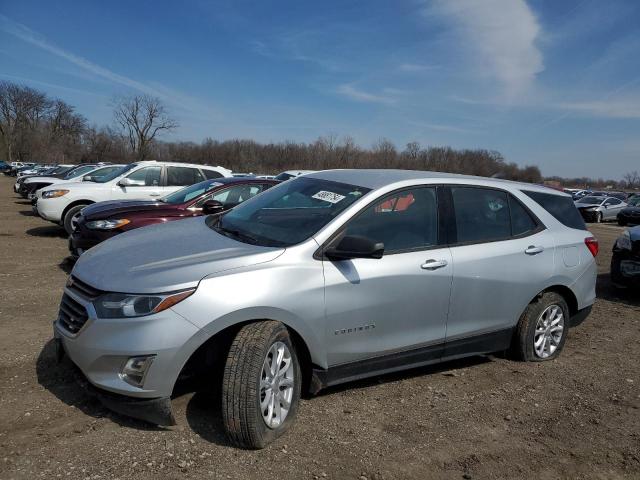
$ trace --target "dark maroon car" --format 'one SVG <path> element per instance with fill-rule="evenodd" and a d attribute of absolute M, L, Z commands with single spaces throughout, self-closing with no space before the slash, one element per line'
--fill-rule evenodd
<path fill-rule="evenodd" d="M 274 180 L 245 177 L 230 177 L 204 181 L 181 189 L 156 201 L 133 200 L 121 201 L 107 201 L 89 205 L 82 210 L 73 233 L 69 238 L 69 249 L 73 257 L 77 257 L 88 249 L 105 240 L 121 233 L 140 227 L 196 216 L 217 213 L 231 208 L 278 183 Z"/>

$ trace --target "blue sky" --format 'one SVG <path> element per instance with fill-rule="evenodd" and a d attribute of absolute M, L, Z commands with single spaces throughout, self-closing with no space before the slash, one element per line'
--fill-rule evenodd
<path fill-rule="evenodd" d="M 160 97 L 181 126 L 168 138 L 184 140 L 251 138 L 261 141 L 311 141 L 321 135 L 352 136 L 359 145 L 369 146 L 384 136 L 401 148 L 414 139 L 424 145 L 448 145 L 458 148 L 486 148 L 500 151 L 510 162 L 539 165 L 545 175 L 619 178 L 627 171 L 640 169 L 640 2 L 587 0 L 390 0 L 302 2 L 298 1 L 187 1 L 34 2 L 0 2 L 0 79 L 24 83 L 66 100 L 94 124 L 113 124 L 111 101 L 115 95 L 146 93 Z"/>

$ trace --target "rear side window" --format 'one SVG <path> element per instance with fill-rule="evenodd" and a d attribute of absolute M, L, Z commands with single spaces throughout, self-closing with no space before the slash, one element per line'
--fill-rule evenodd
<path fill-rule="evenodd" d="M 223 176 L 222 174 L 214 170 L 202 169 L 202 171 L 207 179 L 211 179 L 222 178 Z"/>
<path fill-rule="evenodd" d="M 195 168 L 183 167 L 173 167 L 169 166 L 167 170 L 167 186 L 188 186 L 199 182 L 205 180 L 199 170 Z"/>
<path fill-rule="evenodd" d="M 559 195 L 524 190 L 523 193 L 530 197 L 561 223 L 567 227 L 582 230 L 587 230 L 583 219 L 574 204 L 572 198 Z"/>
<path fill-rule="evenodd" d="M 457 243 L 468 243 L 483 242 L 508 238 L 511 234 L 511 222 L 507 192 L 484 188 L 470 187 L 452 187 L 451 189 L 456 220 Z"/>

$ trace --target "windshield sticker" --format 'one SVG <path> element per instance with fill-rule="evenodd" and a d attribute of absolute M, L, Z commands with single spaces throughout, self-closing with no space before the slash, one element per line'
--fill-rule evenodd
<path fill-rule="evenodd" d="M 338 203 L 345 198 L 345 196 L 333 192 L 325 191 L 320 191 L 311 197 L 317 199 L 328 202 L 334 204 Z"/>

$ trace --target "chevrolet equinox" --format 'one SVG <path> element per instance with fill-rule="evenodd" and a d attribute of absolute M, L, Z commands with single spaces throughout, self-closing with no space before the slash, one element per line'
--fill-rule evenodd
<path fill-rule="evenodd" d="M 76 364 L 109 409 L 161 425 L 175 424 L 170 401 L 177 379 L 199 372 L 220 393 L 223 424 L 232 443 L 245 448 L 262 448 L 286 431 L 295 418 L 301 392 L 315 393 L 326 387 L 352 380 L 473 355 L 507 350 L 520 361 L 551 361 L 561 353 L 570 327 L 587 318 L 595 298 L 597 241 L 590 235 L 570 196 L 541 186 L 494 179 L 429 172 L 390 170 L 334 170 L 308 174 L 282 183 L 224 213 L 141 228 L 112 238 L 82 255 L 70 275 L 54 327 L 56 347 Z"/>

